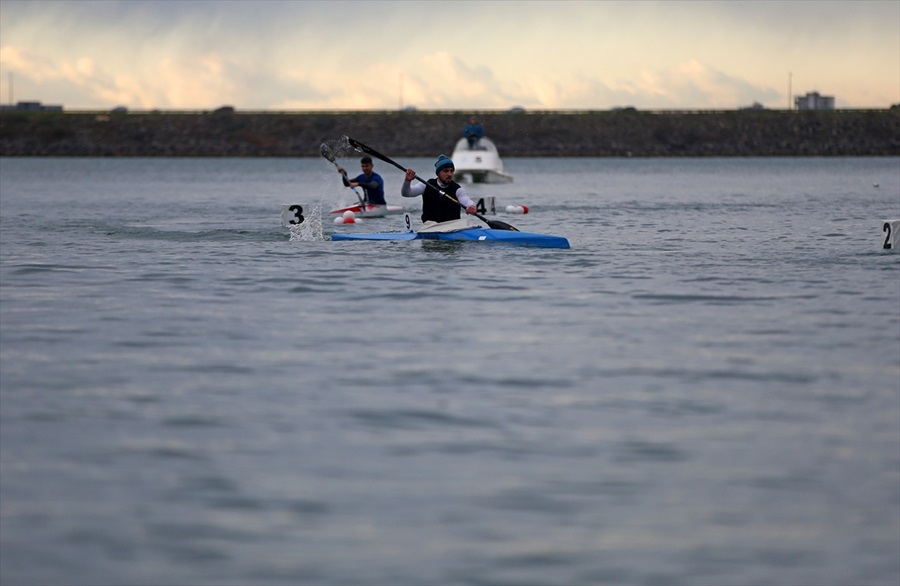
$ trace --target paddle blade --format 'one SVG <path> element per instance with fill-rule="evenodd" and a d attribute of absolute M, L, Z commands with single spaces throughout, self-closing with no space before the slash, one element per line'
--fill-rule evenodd
<path fill-rule="evenodd" d="M 507 223 L 497 220 L 485 220 L 488 226 L 493 229 L 513 231 L 519 231 L 517 228 Z"/>
<path fill-rule="evenodd" d="M 325 158 L 330 162 L 335 162 L 335 157 L 333 153 L 328 145 L 323 142 L 320 147 L 320 152 L 321 156 Z"/>

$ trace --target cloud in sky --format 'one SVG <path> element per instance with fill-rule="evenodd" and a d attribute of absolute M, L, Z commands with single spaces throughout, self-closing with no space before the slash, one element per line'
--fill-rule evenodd
<path fill-rule="evenodd" d="M 447 4 L 424 1 L 113 0 L 81 1 L 3 0 L 0 4 L 0 101 L 9 101 L 11 78 L 14 100 L 37 100 L 74 109 L 100 109 L 123 105 L 136 109 L 210 109 L 227 103 L 241 109 L 291 110 L 392 109 L 411 104 L 421 109 L 505 109 L 515 105 L 533 109 L 601 109 L 629 105 L 649 109 L 737 108 L 759 102 L 774 109 L 788 106 L 789 79 L 793 95 L 816 91 L 835 96 L 838 107 L 887 107 L 900 101 L 900 2 L 894 1 L 601 1 L 463 1 Z"/>

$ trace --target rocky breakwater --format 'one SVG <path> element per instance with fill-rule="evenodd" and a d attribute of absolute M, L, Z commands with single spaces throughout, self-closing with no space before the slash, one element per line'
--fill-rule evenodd
<path fill-rule="evenodd" d="M 320 144 L 348 135 L 392 156 L 431 156 L 451 152 L 471 112 L 390 111 L 376 112 L 143 112 L 121 113 L 93 112 L 52 112 L 36 113 L 0 111 L 0 156 L 115 156 L 318 157 Z M 592 111 L 588 112 L 474 112 L 505 158 L 535 156 L 634 157 L 701 156 L 900 156 L 900 106 L 882 110 L 792 111 L 748 110 L 701 112 Z"/>

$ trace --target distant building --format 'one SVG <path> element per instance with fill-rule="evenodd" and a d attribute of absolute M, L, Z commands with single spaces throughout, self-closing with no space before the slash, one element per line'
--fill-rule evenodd
<path fill-rule="evenodd" d="M 63 111 L 63 107 L 60 105 L 43 105 L 39 102 L 19 102 L 15 105 L 0 105 L 0 110 L 5 111 L 43 112 L 59 112 Z"/>
<path fill-rule="evenodd" d="M 817 92 L 810 92 L 805 96 L 795 97 L 795 107 L 799 110 L 834 110 L 834 97 L 828 96 L 822 96 Z"/>

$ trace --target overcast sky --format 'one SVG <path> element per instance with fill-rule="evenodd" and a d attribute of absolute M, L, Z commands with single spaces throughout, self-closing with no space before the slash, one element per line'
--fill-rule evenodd
<path fill-rule="evenodd" d="M 134 109 L 210 109 L 226 104 L 252 110 L 380 110 L 414 106 L 421 110 L 574 109 L 605 109 L 625 105 L 645 109 L 731 109 L 759 103 L 769 108 L 787 108 L 791 97 L 813 91 L 835 97 L 837 108 L 885 108 L 900 102 L 900 0 L 712 1 L 434 1 L 98 0 L 0 0 L 0 102 L 39 101 L 72 109 L 106 109 L 121 105 Z"/>

